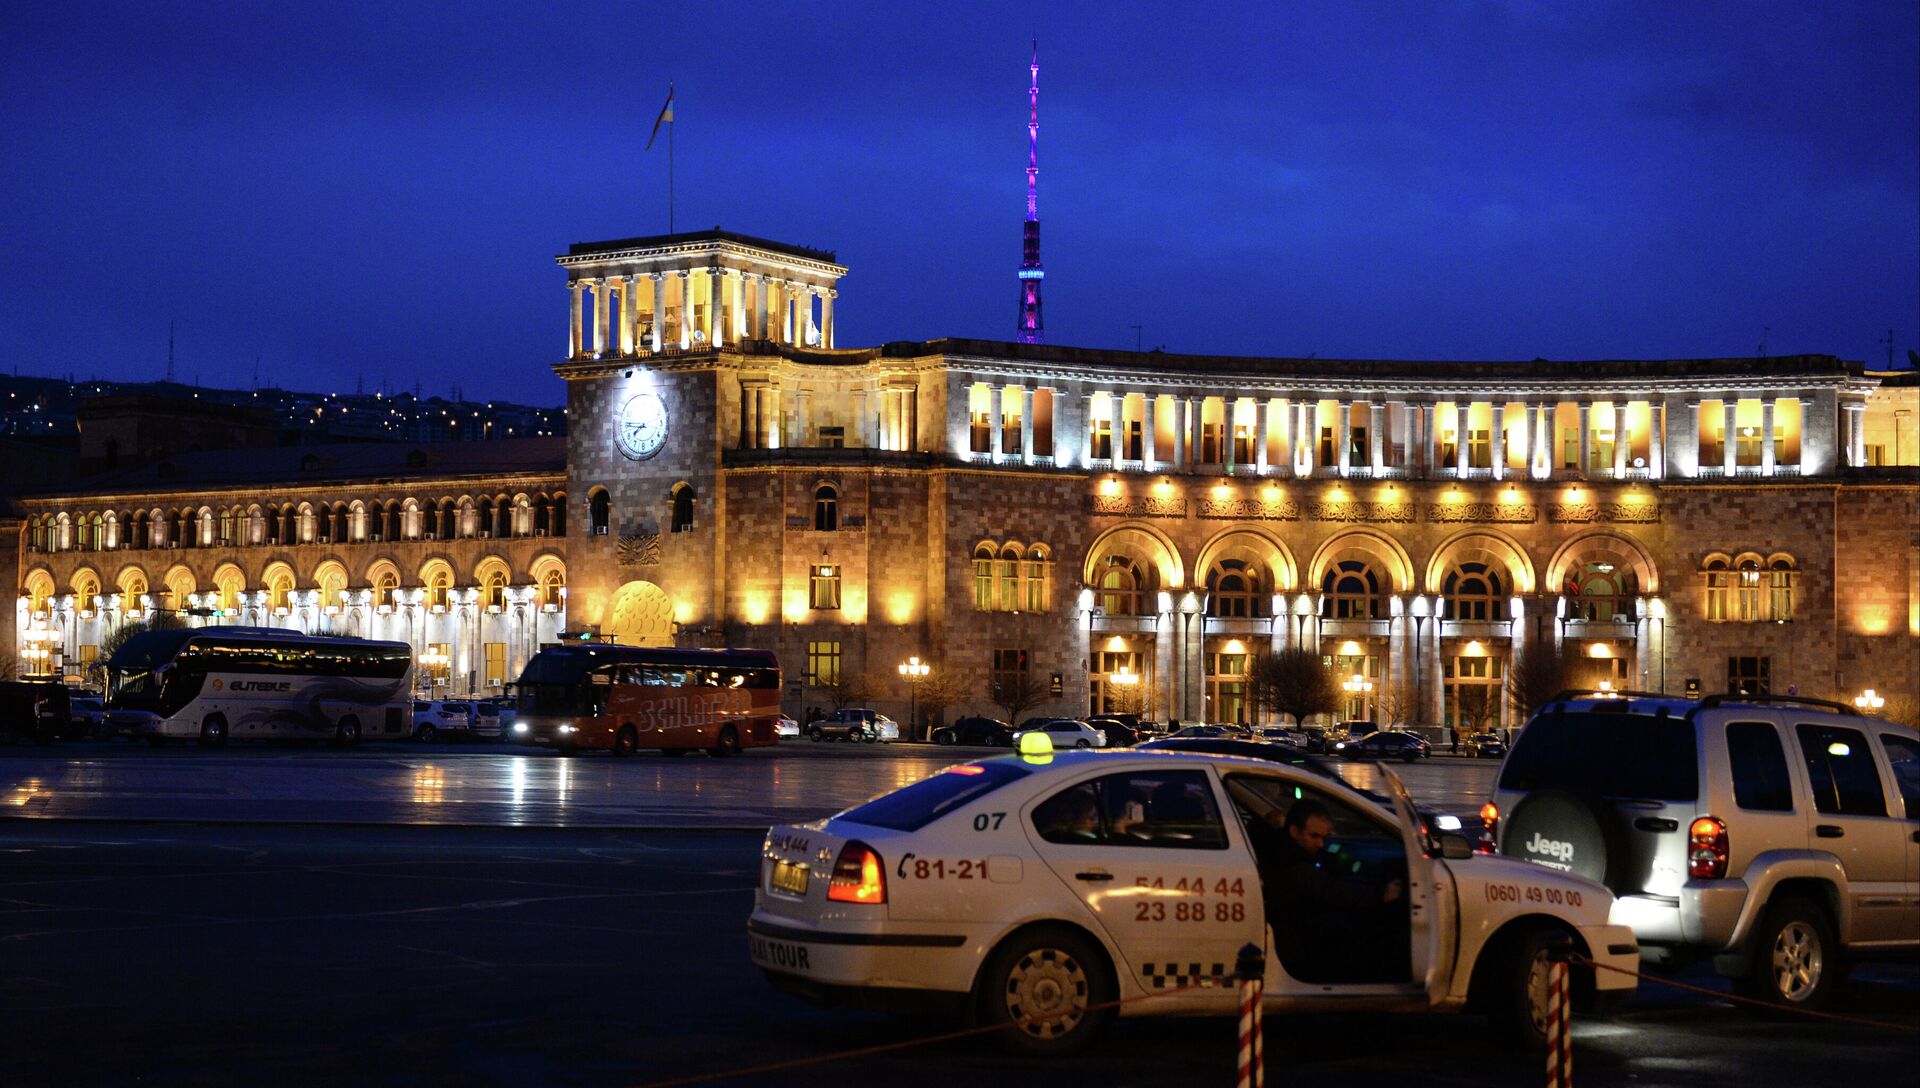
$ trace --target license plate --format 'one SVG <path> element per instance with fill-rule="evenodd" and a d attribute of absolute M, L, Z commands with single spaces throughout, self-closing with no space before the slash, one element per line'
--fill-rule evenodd
<path fill-rule="evenodd" d="M 784 860 L 776 860 L 772 870 L 770 882 L 772 889 L 803 897 L 807 895 L 810 884 L 810 867 L 804 863 L 797 863 Z"/>

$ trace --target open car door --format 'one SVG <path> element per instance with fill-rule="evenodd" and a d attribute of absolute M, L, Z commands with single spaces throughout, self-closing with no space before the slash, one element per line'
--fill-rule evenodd
<path fill-rule="evenodd" d="M 1393 770 L 1382 764 L 1376 768 L 1387 782 L 1405 844 L 1408 876 L 1407 897 L 1408 901 L 1413 979 L 1424 987 L 1430 1003 L 1439 1000 L 1448 984 L 1451 964 L 1454 957 L 1455 897 L 1447 867 L 1437 859 L 1437 834 L 1427 827 L 1403 782 Z"/>

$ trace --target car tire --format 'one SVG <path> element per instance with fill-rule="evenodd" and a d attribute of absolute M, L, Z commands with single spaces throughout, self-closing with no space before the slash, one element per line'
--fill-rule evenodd
<path fill-rule="evenodd" d="M 870 744 L 878 742 L 878 735 L 876 730 L 869 730 L 862 733 L 859 738 L 860 742 Z"/>
<path fill-rule="evenodd" d="M 1736 988 L 1741 995 L 1769 1004 L 1777 1010 L 1817 1010 L 1828 1004 L 1844 973 L 1838 969 L 1838 947 L 1831 922 L 1823 909 L 1806 899 L 1791 896 L 1768 906 L 1748 945 L 1749 965 L 1745 976 L 1736 980 Z"/>
<path fill-rule="evenodd" d="M 935 743 L 942 746 L 952 746 L 958 743 L 957 733 L 950 729 L 944 729 L 934 732 L 933 739 Z"/>
<path fill-rule="evenodd" d="M 1048 926 L 1026 930 L 1005 940 L 988 958 L 975 989 L 981 1023 L 1005 1027 L 994 1036 L 1012 1051 L 1035 1056 L 1055 1056 L 1073 1053 L 1087 1046 L 1113 1015 L 1110 970 L 1099 946 L 1082 934 L 1069 929 Z"/>
<path fill-rule="evenodd" d="M 1091 743 L 1083 738 L 1076 741 L 1073 747 L 1077 749 L 1087 749 L 1091 747 Z"/>
<path fill-rule="evenodd" d="M 436 731 L 434 726 L 429 723 L 424 723 L 415 727 L 413 739 L 423 743 L 430 743 L 434 740 Z"/>
<path fill-rule="evenodd" d="M 735 729 L 731 726 L 726 726 L 719 731 L 714 745 L 710 750 L 711 754 L 717 758 L 736 755 L 740 752 L 740 743 Z"/>
<path fill-rule="evenodd" d="M 199 744 L 203 747 L 223 747 L 227 742 L 229 729 L 227 721 L 223 715 L 213 714 L 203 720 L 199 736 Z"/>
<path fill-rule="evenodd" d="M 808 729 L 807 734 L 809 740 L 814 743 L 818 743 L 822 741 L 822 733 L 819 727 L 815 726 Z"/>
<path fill-rule="evenodd" d="M 354 747 L 360 742 L 361 728 L 357 717 L 349 716 L 343 718 L 336 724 L 334 742 L 338 747 Z"/>
<path fill-rule="evenodd" d="M 1506 944 L 1488 980 L 1492 988 L 1487 1001 L 1489 1024 L 1507 1046 L 1540 1053 L 1547 1048 L 1550 987 L 1549 947 L 1558 942 L 1571 939 L 1563 929 L 1540 929 Z M 1573 998 L 1570 970 L 1566 999 L 1569 1003 Z"/>
<path fill-rule="evenodd" d="M 638 749 L 638 739 L 637 732 L 634 726 L 629 724 L 622 726 L 616 736 L 612 752 L 615 757 L 628 757 L 634 755 Z"/>

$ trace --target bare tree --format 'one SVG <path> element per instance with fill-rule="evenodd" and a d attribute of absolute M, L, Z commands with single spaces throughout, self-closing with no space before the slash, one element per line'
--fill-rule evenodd
<path fill-rule="evenodd" d="M 1469 734 L 1479 732 L 1498 723 L 1502 695 L 1498 686 L 1490 685 L 1464 685 L 1456 689 L 1455 704 L 1460 718 L 1456 728 L 1458 732 Z"/>
<path fill-rule="evenodd" d="M 1010 725 L 1018 726 L 1024 713 L 1036 707 L 1050 698 L 1050 683 L 1034 673 L 1022 671 L 1017 673 L 1003 674 L 990 679 L 987 688 L 987 699 L 1007 711 Z"/>
<path fill-rule="evenodd" d="M 1379 724 L 1384 726 L 1401 725 L 1417 722 L 1420 717 L 1417 689 L 1409 680 L 1385 684 L 1374 698 L 1375 715 Z"/>
<path fill-rule="evenodd" d="M 1275 653 L 1257 655 L 1251 663 L 1249 671 L 1251 693 L 1262 708 L 1292 717 L 1298 725 L 1314 714 L 1337 714 L 1341 704 L 1341 691 L 1319 653 L 1303 648 L 1291 648 Z"/>
<path fill-rule="evenodd" d="M 946 708 L 965 700 L 965 687 L 957 675 L 949 669 L 936 666 L 927 677 L 915 683 L 916 691 L 910 693 L 910 705 L 917 701 L 920 713 L 930 723 L 938 719 Z M 919 731 L 919 723 L 912 723 L 912 729 L 917 738 Z"/>
<path fill-rule="evenodd" d="M 849 673 L 843 671 L 833 684 L 823 685 L 822 689 L 836 710 L 862 706 L 870 702 L 876 687 L 866 673 Z"/>
<path fill-rule="evenodd" d="M 1534 710 L 1562 691 L 1585 686 L 1591 666 L 1572 644 L 1535 643 L 1527 647 L 1519 659 L 1508 664 L 1507 687 L 1517 720 L 1525 721 Z"/>

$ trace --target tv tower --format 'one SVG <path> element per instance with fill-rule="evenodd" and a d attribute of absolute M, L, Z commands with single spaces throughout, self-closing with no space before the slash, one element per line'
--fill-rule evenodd
<path fill-rule="evenodd" d="M 1017 339 L 1020 343 L 1041 344 L 1044 325 L 1042 311 L 1042 285 L 1044 274 L 1040 254 L 1040 228 L 1037 212 L 1038 55 L 1036 38 L 1034 42 L 1030 73 L 1029 161 L 1027 169 L 1027 201 L 1023 235 L 1023 259 L 1018 275 L 1020 283 L 1020 308 Z"/>

